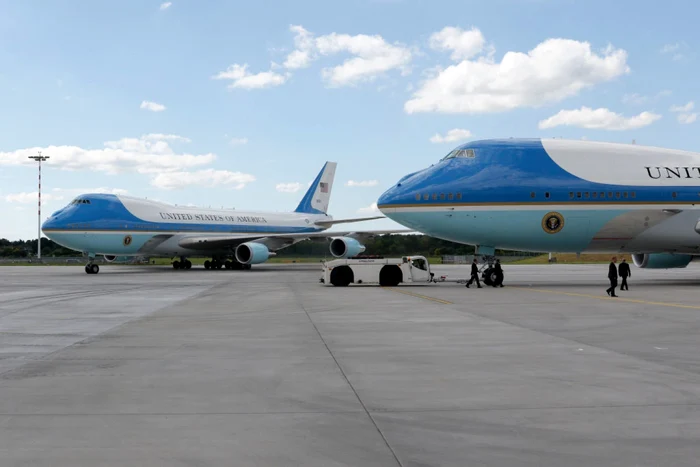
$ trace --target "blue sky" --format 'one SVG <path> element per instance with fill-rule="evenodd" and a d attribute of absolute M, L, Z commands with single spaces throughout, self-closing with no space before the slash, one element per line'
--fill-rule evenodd
<path fill-rule="evenodd" d="M 406 173 L 431 165 L 458 144 L 475 139 L 502 137 L 558 137 L 636 143 L 699 151 L 700 145 L 697 116 L 700 35 L 695 24 L 700 8 L 690 1 L 653 1 L 541 0 L 442 1 L 438 0 L 270 1 L 253 2 L 174 0 L 170 2 L 139 0 L 115 2 L 87 1 L 0 0 L 0 220 L 0 238 L 29 238 L 36 235 L 36 167 L 24 160 L 39 149 L 53 158 L 43 167 L 43 218 L 84 190 L 113 191 L 172 203 L 276 211 L 292 210 L 326 159 L 339 162 L 330 210 L 336 218 L 366 215 L 380 194 Z M 356 225 L 363 229 L 400 227 L 383 220 Z"/>

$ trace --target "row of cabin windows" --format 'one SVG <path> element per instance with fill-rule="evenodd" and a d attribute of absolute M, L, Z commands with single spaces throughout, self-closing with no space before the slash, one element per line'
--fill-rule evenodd
<path fill-rule="evenodd" d="M 448 194 L 442 193 L 438 194 L 434 192 L 432 195 L 427 193 L 423 194 L 417 193 L 415 196 L 416 202 L 422 199 L 426 201 L 430 199 L 434 201 L 440 200 L 443 201 L 447 200 L 451 201 L 456 199 L 457 200 L 462 200 L 462 193 L 446 193 Z"/>
<path fill-rule="evenodd" d="M 587 199 L 606 199 L 606 192 L 569 192 L 569 199 L 575 199 L 573 198 L 580 199 L 582 198 Z M 632 191 L 633 192 L 619 192 L 607 192 L 607 198 L 611 199 L 630 198 L 636 198 L 636 192 Z M 674 195 L 675 198 L 675 192 Z"/>

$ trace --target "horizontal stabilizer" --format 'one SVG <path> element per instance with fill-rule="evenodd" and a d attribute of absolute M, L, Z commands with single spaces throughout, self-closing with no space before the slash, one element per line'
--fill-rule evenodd
<path fill-rule="evenodd" d="M 324 227 L 328 227 L 332 226 L 336 224 L 351 223 L 371 220 L 380 219 L 385 219 L 385 216 L 373 216 L 375 217 L 358 218 L 348 219 L 344 219 L 325 221 L 317 221 L 313 224 Z"/>

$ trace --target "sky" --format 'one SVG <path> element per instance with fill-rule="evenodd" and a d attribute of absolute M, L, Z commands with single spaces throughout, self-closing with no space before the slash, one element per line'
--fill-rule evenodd
<path fill-rule="evenodd" d="M 26 158 L 39 152 L 51 158 L 42 165 L 42 220 L 84 192 L 109 192 L 185 205 L 267 211 L 292 211 L 326 160 L 339 163 L 329 210 L 336 219 L 376 214 L 376 199 L 403 175 L 433 164 L 458 145 L 473 140 L 508 137 L 555 137 L 631 143 L 700 151 L 700 80 L 700 31 L 696 26 L 700 5 L 692 1 L 615 0 L 492 0 L 488 1 L 402 0 L 195 1 L 0 0 L 0 238 L 29 239 L 37 236 L 37 164 Z M 356 224 L 358 230 L 403 228 L 387 219 Z"/>

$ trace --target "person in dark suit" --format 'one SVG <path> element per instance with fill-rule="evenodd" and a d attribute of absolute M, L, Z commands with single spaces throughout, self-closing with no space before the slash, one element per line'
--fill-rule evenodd
<path fill-rule="evenodd" d="M 616 266 L 617 258 L 613 257 L 610 264 L 609 263 L 609 268 L 608 277 L 610 281 L 610 287 L 606 291 L 609 296 L 614 297 L 618 297 L 615 293 L 615 289 L 617 286 L 618 271 Z"/>
<path fill-rule="evenodd" d="M 618 269 L 619 276 L 622 280 L 620 290 L 629 290 L 627 282 L 627 278 L 631 276 L 631 271 L 629 265 L 624 258 L 623 259 Z"/>
<path fill-rule="evenodd" d="M 479 271 L 478 270 L 478 265 L 477 260 L 475 257 L 471 266 L 471 277 L 469 281 L 467 282 L 466 287 L 469 288 L 470 284 L 475 281 L 476 281 L 478 288 L 482 288 L 478 275 Z"/>
<path fill-rule="evenodd" d="M 499 259 L 496 259 L 496 261 L 494 267 L 494 273 L 495 271 L 497 278 L 495 283 L 494 281 L 493 287 L 503 287 L 504 274 Z"/>

